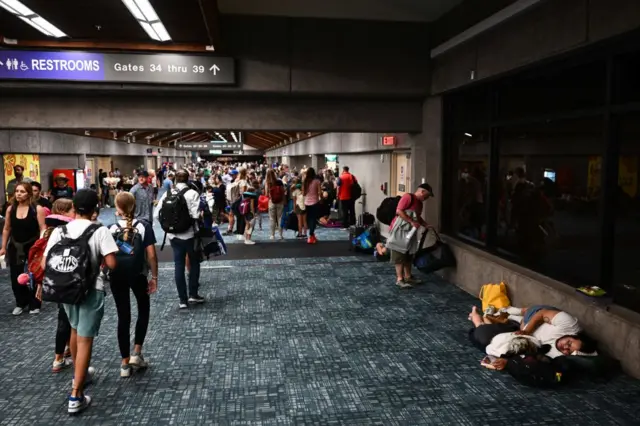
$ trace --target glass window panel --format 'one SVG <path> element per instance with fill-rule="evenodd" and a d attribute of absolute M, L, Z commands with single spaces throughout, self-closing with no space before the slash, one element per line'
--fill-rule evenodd
<path fill-rule="evenodd" d="M 599 253 L 600 231 L 599 208 L 603 137 L 602 117 L 588 117 L 579 119 L 551 121 L 499 129 L 501 191 L 498 212 L 498 247 L 511 254 L 516 261 L 548 276 L 577 286 L 597 284 L 599 268 Z"/>

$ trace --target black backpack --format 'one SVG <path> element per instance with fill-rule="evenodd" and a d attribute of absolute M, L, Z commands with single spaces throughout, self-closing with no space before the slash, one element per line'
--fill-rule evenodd
<path fill-rule="evenodd" d="M 560 357 L 553 359 L 540 355 L 529 355 L 525 356 L 516 356 L 509 358 L 505 370 L 519 382 L 527 386 L 549 389 L 557 388 L 566 384 L 569 380 L 570 371 L 563 359 L 565 357 Z"/>
<path fill-rule="evenodd" d="M 91 254 L 89 246 L 89 240 L 101 225 L 91 224 L 76 240 L 68 237 L 66 225 L 61 228 L 61 240 L 52 246 L 47 255 L 43 282 L 42 295 L 43 301 L 76 305 L 82 303 L 88 292 L 94 285 L 99 273 L 99 267 L 91 265 Z"/>
<path fill-rule="evenodd" d="M 351 200 L 355 200 L 359 199 L 362 195 L 362 188 L 355 178 L 354 176 L 354 180 L 353 183 L 351 187 Z"/>
<path fill-rule="evenodd" d="M 143 245 L 143 239 L 136 227 L 138 221 L 134 221 L 131 229 L 124 228 L 116 223 L 117 229 L 111 233 L 119 249 L 116 255 L 116 267 L 112 272 L 112 276 L 119 278 L 113 281 L 132 281 L 143 273 L 146 259 L 145 252 Z"/>
<path fill-rule="evenodd" d="M 159 221 L 164 232 L 173 234 L 185 232 L 192 228 L 193 224 L 193 220 L 190 213 L 184 194 L 192 188 L 186 187 L 180 191 L 172 190 L 168 193 L 162 204 L 159 214 Z"/>
<path fill-rule="evenodd" d="M 400 195 L 396 197 L 389 197 L 384 199 L 378 208 L 376 212 L 376 217 L 378 221 L 386 225 L 390 225 L 396 215 L 396 210 L 398 205 L 401 198 Z"/>

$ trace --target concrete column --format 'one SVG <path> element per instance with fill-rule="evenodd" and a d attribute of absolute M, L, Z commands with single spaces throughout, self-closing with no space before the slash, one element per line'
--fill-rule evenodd
<path fill-rule="evenodd" d="M 441 97 L 431 97 L 426 100 L 423 107 L 423 133 L 411 135 L 412 165 L 412 184 L 414 189 L 424 181 L 431 185 L 436 196 L 427 201 L 424 213 L 427 221 L 439 228 L 442 196 L 441 190 L 442 186 L 442 101 Z"/>

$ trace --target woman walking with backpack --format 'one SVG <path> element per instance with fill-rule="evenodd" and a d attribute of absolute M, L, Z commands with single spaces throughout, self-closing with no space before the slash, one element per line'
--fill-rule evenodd
<path fill-rule="evenodd" d="M 16 301 L 16 306 L 13 311 L 13 315 L 20 315 L 29 307 L 31 315 L 40 313 L 41 303 L 36 298 L 28 286 L 19 285 L 18 276 L 24 272 L 30 249 L 39 238 L 41 233 L 46 230 L 44 209 L 38 205 L 34 204 L 32 186 L 26 182 L 21 182 L 16 185 L 13 200 L 7 210 L 2 237 L 2 247 L 0 251 L 0 256 L 7 255 L 12 287 Z"/>
<path fill-rule="evenodd" d="M 281 223 L 286 200 L 284 184 L 278 179 L 274 170 L 273 169 L 269 169 L 266 176 L 265 193 L 269 200 L 268 210 L 269 214 L 271 235 L 270 239 L 274 241 L 276 229 L 279 229 L 280 240 L 284 239 Z"/>
<path fill-rule="evenodd" d="M 45 223 L 47 227 L 43 234 L 42 238 L 37 241 L 29 252 L 29 271 L 32 275 L 37 286 L 36 297 L 40 302 L 42 299 L 42 281 L 44 277 L 44 270 L 42 267 L 42 262 L 47 243 L 54 229 L 70 222 L 75 219 L 75 211 L 73 207 L 73 202 L 69 199 L 64 198 L 56 200 L 52 207 L 52 214 L 45 218 Z M 52 372 L 57 373 L 72 365 L 71 353 L 69 347 L 69 343 L 71 335 L 71 325 L 62 304 L 58 304 L 58 316 L 55 341 L 54 359 L 52 367 Z"/>
<path fill-rule="evenodd" d="M 130 377 L 132 373 L 132 367 L 145 368 L 149 366 L 142 354 L 142 348 L 147 332 L 150 314 L 150 297 L 157 289 L 158 264 L 155 246 L 156 240 L 151 225 L 143 221 L 134 220 L 136 208 L 136 200 L 130 192 L 122 192 L 115 197 L 116 214 L 122 218 L 109 228 L 120 251 L 116 255 L 117 265 L 111 274 L 111 288 L 117 310 L 118 320 L 117 333 L 119 347 L 122 359 L 120 373 L 120 377 Z M 133 353 L 130 353 L 130 335 L 131 313 L 130 290 L 136 298 L 138 313 L 135 332 Z M 147 280 L 148 271 L 151 270 L 151 279 Z"/>

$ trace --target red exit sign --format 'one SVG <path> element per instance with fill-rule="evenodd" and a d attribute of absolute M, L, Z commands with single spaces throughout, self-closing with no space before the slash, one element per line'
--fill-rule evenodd
<path fill-rule="evenodd" d="M 385 146 L 395 146 L 397 141 L 397 140 L 396 136 L 383 136 L 382 141 L 382 145 Z"/>

